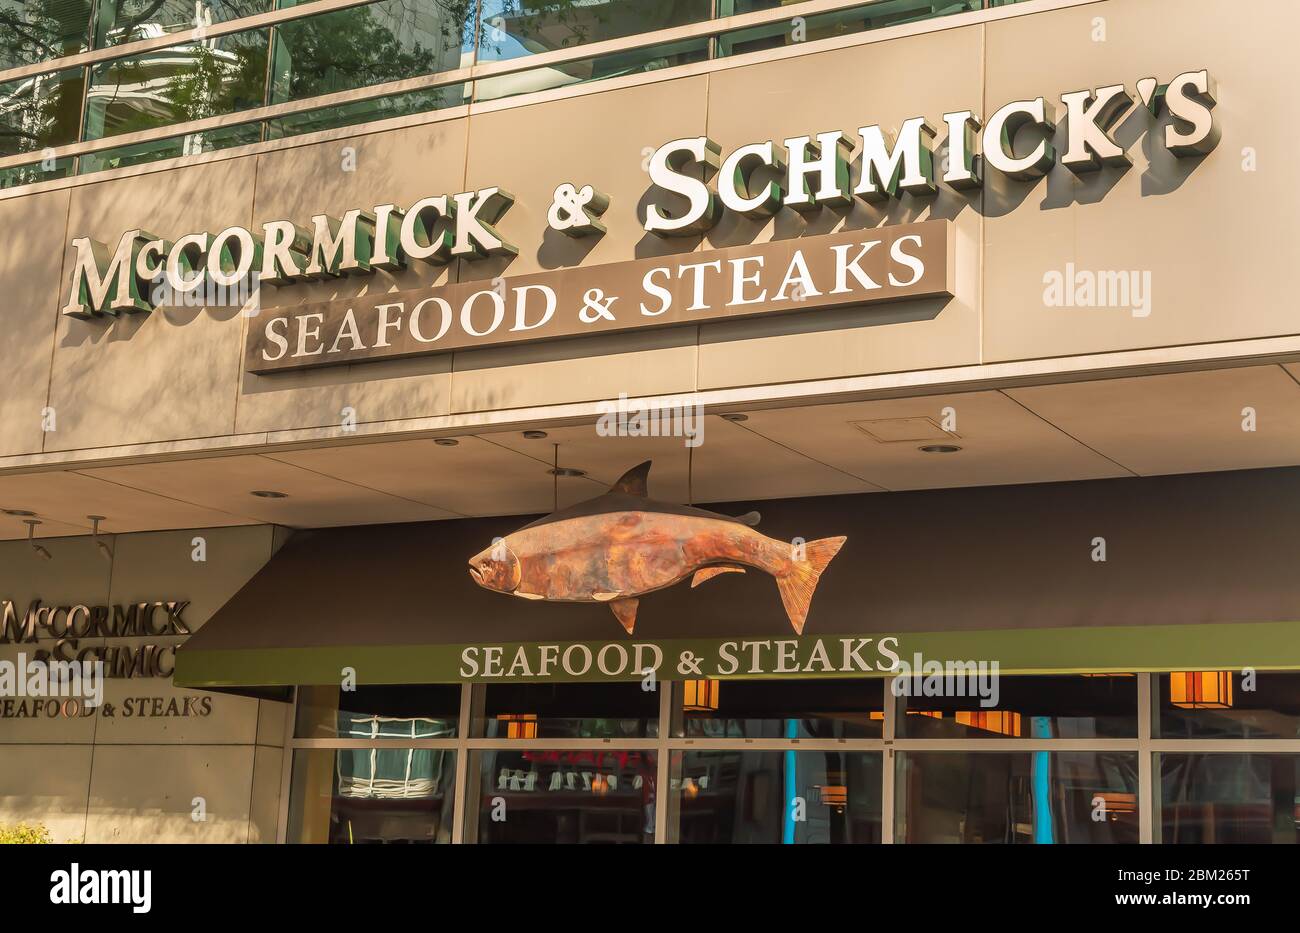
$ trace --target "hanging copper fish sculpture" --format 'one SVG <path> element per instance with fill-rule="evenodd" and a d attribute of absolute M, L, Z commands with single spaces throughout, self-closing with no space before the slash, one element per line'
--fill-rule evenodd
<path fill-rule="evenodd" d="M 476 583 L 486 589 L 534 600 L 607 603 L 628 633 L 633 633 L 640 596 L 674 585 L 693 575 L 692 588 L 721 573 L 758 569 L 774 578 L 793 630 L 801 634 L 819 577 L 847 539 L 841 536 L 796 544 L 769 538 L 750 528 L 760 520 L 757 511 L 735 518 L 696 508 L 649 500 L 646 483 L 651 464 L 649 460 L 628 471 L 605 494 L 545 516 L 487 547 L 469 561 L 469 572 Z"/>

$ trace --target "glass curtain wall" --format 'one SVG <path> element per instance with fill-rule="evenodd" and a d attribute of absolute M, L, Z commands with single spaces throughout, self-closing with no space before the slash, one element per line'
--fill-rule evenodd
<path fill-rule="evenodd" d="M 797 14 L 802 0 L 381 0 L 261 27 L 182 39 L 179 35 L 310 2 L 283 0 L 0 0 L 0 70 L 41 64 L 86 51 L 178 35 L 177 43 L 84 66 L 61 68 L 0 83 L 0 157 L 31 154 L 32 161 L 0 170 L 0 187 L 205 152 L 271 139 L 437 110 L 474 100 L 486 101 L 638 73 L 998 5 L 1016 0 L 883 0 L 805 19 Z M 538 66 L 480 79 L 320 107 L 237 125 L 227 119 L 215 128 L 97 150 L 75 158 L 51 156 L 48 149 L 204 120 L 220 120 L 254 108 L 292 103 L 398 81 L 446 73 L 476 63 L 514 62 L 739 14 L 788 9 L 791 15 L 762 26 L 608 52 L 561 63 L 539 58 Z"/>
<path fill-rule="evenodd" d="M 902 682 L 897 693 L 886 680 L 681 681 L 645 691 L 640 683 L 610 684 L 366 687 L 350 693 L 331 688 L 299 689 L 286 818 L 289 842 L 649 843 L 826 844 L 933 842 L 1012 844 L 1127 843 L 1296 843 L 1300 837 L 1300 673 L 1214 672 L 999 677 L 995 694 L 937 695 L 919 683 Z"/>

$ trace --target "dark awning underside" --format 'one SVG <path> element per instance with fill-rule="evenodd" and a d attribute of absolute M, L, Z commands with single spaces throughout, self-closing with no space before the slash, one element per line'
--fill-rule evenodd
<path fill-rule="evenodd" d="M 762 533 L 782 540 L 847 535 L 848 541 L 820 581 L 801 642 L 845 636 L 898 637 L 902 656 L 997 660 L 1005 672 L 1300 668 L 1300 469 L 748 502 L 717 508 L 730 514 L 759 509 Z M 533 518 L 518 517 L 298 531 L 261 571 L 203 626 L 178 653 L 176 683 L 188 687 L 249 687 L 340 682 L 342 668 L 353 668 L 359 683 L 451 682 L 486 677 L 463 675 L 460 655 L 466 646 L 502 646 L 507 660 L 518 646 L 654 642 L 669 660 L 660 676 L 667 678 L 681 650 L 714 651 L 727 640 L 793 638 L 772 579 L 760 573 L 724 574 L 694 589 L 683 584 L 643 598 L 634 637 L 626 636 L 607 606 L 529 602 L 479 589 L 466 573 L 467 558 Z M 1093 560 L 1096 538 L 1105 538 L 1106 561 Z"/>

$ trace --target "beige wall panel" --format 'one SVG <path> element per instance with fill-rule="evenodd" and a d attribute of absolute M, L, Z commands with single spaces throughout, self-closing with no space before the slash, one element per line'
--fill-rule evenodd
<path fill-rule="evenodd" d="M 1063 431 L 1138 474 L 1145 475 L 1290 466 L 1300 463 L 1300 386 L 1281 366 L 1261 366 L 1009 389 L 1005 393 Z M 1248 408 L 1254 411 L 1254 430 L 1243 430 Z"/>
<path fill-rule="evenodd" d="M 933 202 L 908 196 L 890 205 L 854 204 L 852 208 L 801 215 L 787 208 L 763 224 L 727 214 L 709 236 L 705 247 L 717 247 L 934 218 L 954 219 L 957 298 L 947 301 L 904 302 L 862 310 L 834 310 L 702 326 L 698 382 L 703 389 L 969 364 L 979 361 L 979 277 L 982 220 L 965 198 L 944 190 Z M 708 132 L 726 154 L 740 144 L 840 129 L 853 139 L 862 125 L 877 123 L 891 132 L 907 117 L 923 116 L 940 128 L 944 111 L 979 108 L 982 44 L 979 28 L 964 28 L 722 71 L 711 76 Z M 917 61 L 933 62 L 933 67 L 915 68 Z"/>
<path fill-rule="evenodd" d="M 47 540 L 40 543 L 53 555 L 51 560 L 41 559 L 25 541 L 0 542 L 0 600 L 14 600 L 16 612 L 24 612 L 33 600 L 39 598 L 45 604 L 104 603 L 108 600 L 111 568 L 83 530 L 81 536 Z"/>
<path fill-rule="evenodd" d="M 85 321 L 63 316 L 59 323 L 50 401 L 56 412 L 58 430 L 48 435 L 45 448 L 60 450 L 225 435 L 233 430 L 243 314 L 235 307 L 201 308 L 160 308 L 150 313 Z M 250 157 L 186 167 L 166 173 L 113 180 L 73 189 L 68 225 L 69 237 L 88 236 L 115 247 L 123 231 L 139 227 L 166 239 L 197 232 L 215 233 L 231 224 L 247 225 L 251 217 L 255 161 Z"/>
<path fill-rule="evenodd" d="M 266 153 L 258 157 L 255 224 L 287 218 L 310 230 L 310 217 L 321 212 L 337 217 L 350 208 L 372 209 L 376 204 L 393 203 L 404 209 L 423 197 L 464 191 L 466 120 L 455 120 Z M 340 424 L 345 406 L 354 409 L 358 423 L 435 416 L 448 412 L 450 355 L 268 376 L 242 373 L 236 431 L 259 432 Z M 324 280 L 278 289 L 269 285 L 264 304 L 269 307 L 367 295 L 455 281 L 457 268 L 415 261 L 404 271 Z M 247 326 L 258 327 L 258 318 L 251 318 Z"/>
<path fill-rule="evenodd" d="M 1042 95 L 1057 102 L 1061 93 L 1123 82 L 1132 91 L 1138 78 L 1155 75 L 1163 84 L 1181 72 L 1206 68 L 1219 84 L 1215 120 L 1224 133 L 1219 147 L 1202 161 L 1173 159 L 1162 145 L 1163 122 L 1150 132 L 1144 109 L 1121 125 L 1117 134 L 1135 163 L 1125 174 L 1109 170 L 1081 183 L 1060 166 L 1037 184 L 1009 183 L 1001 198 L 990 198 L 987 228 L 984 353 L 992 361 L 1299 333 L 1292 291 L 1277 271 L 1293 264 L 1294 243 L 1300 234 L 1300 197 L 1286 176 L 1286 155 L 1294 146 L 1295 99 L 1274 68 L 1261 65 L 1292 59 L 1292 39 L 1300 30 L 1300 5 L 1269 2 L 1232 5 L 1230 24 L 1217 0 L 1117 0 L 1061 11 L 1001 20 L 988 25 L 986 113 L 1011 100 Z M 1046 306 L 1043 276 L 1064 270 L 1068 262 L 1078 270 L 1150 273 L 1150 316 L 1135 317 L 1126 309 Z M 1251 147 L 1258 154 L 1258 172 L 1243 172 L 1243 147 Z M 1095 17 L 1104 17 L 1104 41 L 1094 41 Z"/>
<path fill-rule="evenodd" d="M 259 700 L 256 736 L 256 744 L 270 746 L 283 746 L 288 735 L 289 723 L 287 717 L 292 707 L 291 703 L 283 703 L 267 700 Z"/>
<path fill-rule="evenodd" d="M 138 678 L 110 678 L 106 680 L 105 707 L 100 713 L 94 740 L 97 745 L 253 745 L 256 739 L 258 720 L 257 699 L 222 693 L 176 688 L 169 678 Z M 108 644 L 135 647 L 150 643 L 175 643 L 175 639 L 126 638 L 109 640 Z"/>
<path fill-rule="evenodd" d="M 214 528 L 120 536 L 114 541 L 115 555 L 110 603 L 128 603 L 146 600 L 189 600 L 182 619 L 195 631 L 269 560 L 273 552 L 273 527 L 268 525 L 234 528 Z M 196 536 L 205 540 L 206 561 L 193 560 Z"/>
<path fill-rule="evenodd" d="M 491 261 L 461 265 L 461 279 L 483 279 L 605 263 L 693 250 L 699 246 L 699 238 L 660 238 L 646 233 L 641 222 L 651 185 L 642 165 L 649 151 L 672 139 L 705 133 L 709 79 L 699 76 L 478 115 L 470 120 L 467 189 L 499 185 L 515 194 L 517 201 L 498 226 L 503 238 L 519 247 L 519 255 L 509 264 Z M 694 390 L 695 329 L 673 329 L 464 352 L 455 355 L 451 407 L 455 413 L 638 395 Z M 589 183 L 612 198 L 602 221 L 608 230 L 602 237 L 573 238 L 548 229 L 547 215 L 557 185 L 567 182 L 580 187 Z"/>
<path fill-rule="evenodd" d="M 254 768 L 247 842 L 252 843 L 275 843 L 277 838 L 282 782 L 283 749 L 258 746 L 254 751 Z"/>
<path fill-rule="evenodd" d="M 43 445 L 42 410 L 47 404 L 55 332 L 57 325 L 65 223 L 70 195 L 67 190 L 0 201 L 0 226 L 16 235 L 8 248 L 0 251 L 0 279 L 4 294 L 0 310 L 5 322 L 5 338 L 0 343 L 0 456 L 39 452 Z"/>
<path fill-rule="evenodd" d="M 457 413 L 618 398 L 621 393 L 631 397 L 689 392 L 695 389 L 696 327 L 655 329 L 582 339 L 548 341 L 534 345 L 482 350 L 456 354 L 452 390 L 452 410 Z"/>
<path fill-rule="evenodd" d="M 6 746 L 0 754 L 0 824 L 41 823 L 48 829 L 54 842 L 82 841 L 86 827 L 87 797 L 90 785 L 92 748 L 84 745 L 30 746 Z"/>
<path fill-rule="evenodd" d="M 45 699 L 7 694 L 0 697 L 0 745 L 23 744 L 88 744 L 94 742 L 97 726 L 97 715 L 83 715 L 86 709 L 77 710 L 68 697 Z M 0 661 L 19 665 L 19 655 L 23 656 L 28 664 L 36 660 L 36 651 L 53 651 L 56 643 L 50 639 L 42 639 L 35 643 L 0 644 Z M 80 648 L 104 644 L 103 639 L 87 639 L 80 642 Z M 52 717 L 48 715 L 51 701 L 59 703 L 59 713 Z M 61 715 L 64 709 L 75 713 L 71 716 Z M 9 753 L 9 749 L 0 750 L 0 758 Z M 105 680 L 105 697 L 108 692 Z"/>
<path fill-rule="evenodd" d="M 97 746 L 94 753 L 86 834 L 86 843 L 246 842 L 247 838 L 253 773 L 254 750 L 252 746 Z M 192 820 L 193 798 L 202 797 L 206 800 L 206 822 Z"/>

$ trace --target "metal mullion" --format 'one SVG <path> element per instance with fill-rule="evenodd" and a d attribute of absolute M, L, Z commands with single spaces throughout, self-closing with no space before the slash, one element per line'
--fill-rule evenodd
<path fill-rule="evenodd" d="M 473 684 L 468 681 L 461 684 L 460 699 L 460 708 L 456 741 L 456 757 L 453 811 L 452 844 L 463 844 L 465 839 L 467 788 L 469 769 L 469 752 L 467 744 L 472 720 Z"/>
<path fill-rule="evenodd" d="M 893 679 L 887 679 L 885 683 L 883 708 L 882 743 L 884 747 L 882 752 L 881 837 L 881 844 L 893 844 L 895 840 L 895 815 L 897 758 L 894 747 L 896 736 L 897 697 L 892 688 Z"/>
<path fill-rule="evenodd" d="M 458 746 L 459 740 L 455 738 L 430 739 L 426 738 L 365 738 L 361 739 L 339 738 L 309 738 L 294 740 L 293 748 L 314 749 L 395 749 L 413 748 L 455 750 Z"/>
<path fill-rule="evenodd" d="M 267 27 L 281 23 L 379 2 L 379 0 L 314 0 L 310 3 L 230 20 L 210 26 L 169 33 L 165 35 L 117 45 L 109 45 L 70 55 L 0 71 L 0 83 L 41 75 L 54 71 L 85 65 L 91 65 L 201 40 Z"/>
<path fill-rule="evenodd" d="M 603 738 L 585 739 L 498 739 L 477 738 L 468 740 L 466 744 L 471 751 L 493 750 L 552 751 L 658 750 L 659 739 L 607 739 Z"/>
<path fill-rule="evenodd" d="M 657 681 L 657 688 L 660 694 L 656 768 L 655 811 L 655 844 L 668 844 L 670 808 L 673 804 L 670 786 L 671 732 L 673 713 L 673 695 L 674 689 L 672 681 Z"/>
<path fill-rule="evenodd" d="M 1151 743 L 1154 709 L 1152 698 L 1154 694 L 1153 683 L 1157 674 L 1137 674 L 1138 724 L 1138 794 L 1139 844 L 1152 844 L 1155 840 L 1156 817 L 1154 811 L 1153 754 Z"/>
<path fill-rule="evenodd" d="M 778 8 L 709 21 L 508 60 L 426 75 L 225 115 L 56 148 L 56 158 L 187 135 L 208 130 L 272 119 L 306 111 L 375 99 L 408 92 L 436 88 L 551 67 L 683 39 L 707 37 L 730 30 L 785 19 L 789 10 Z M 812 14 L 862 5 L 862 0 L 807 0 L 810 7 L 802 12 Z M 953 14 L 920 21 L 921 26 L 939 22 L 938 30 L 969 24 L 971 15 L 983 16 L 984 10 L 963 14 Z M 29 154 L 0 158 L 0 169 L 30 163 Z M 1101 0 L 1056 0 L 1051 9 L 1081 5 Z M 510 103 L 510 97 L 486 103 L 487 113 Z M 1011 7 L 996 8 L 997 18 L 1002 18 L 1005 10 L 1017 15 L 1029 12 Z M 40 73 L 71 67 L 71 58 L 55 68 L 43 63 Z M 867 30 L 848 38 L 870 37 L 877 31 Z M 729 68 L 746 63 L 728 56 Z M 244 28 L 261 28 L 272 23 L 259 21 Z M 952 19 L 963 19 L 954 25 Z"/>
<path fill-rule="evenodd" d="M 1054 751 L 1059 752 L 1084 751 L 1139 751 L 1138 739 L 901 739 L 895 741 L 892 747 L 897 750 L 908 751 L 955 751 L 970 752 L 993 751 L 999 752 L 1016 751 Z"/>
<path fill-rule="evenodd" d="M 1150 746 L 1153 751 L 1197 753 L 1300 753 L 1300 739 L 1279 739 L 1258 738 L 1254 739 L 1151 739 Z"/>
<path fill-rule="evenodd" d="M 695 750 L 712 751 L 881 751 L 886 747 L 883 739 L 785 739 L 781 738 L 723 739 L 674 738 L 667 743 L 670 750 L 675 751 Z"/>

